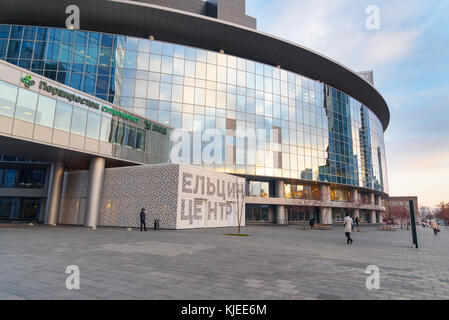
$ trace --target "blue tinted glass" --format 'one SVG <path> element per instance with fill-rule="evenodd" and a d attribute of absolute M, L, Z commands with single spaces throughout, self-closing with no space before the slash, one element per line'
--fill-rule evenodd
<path fill-rule="evenodd" d="M 100 66 L 98 69 L 98 74 L 103 75 L 109 75 L 111 71 L 111 68 Z"/>
<path fill-rule="evenodd" d="M 86 63 L 93 64 L 97 64 L 98 59 L 99 49 L 98 47 L 94 47 L 90 46 L 87 50 Z"/>
<path fill-rule="evenodd" d="M 76 34 L 75 40 L 75 44 L 77 48 L 79 47 L 83 47 L 87 45 L 87 43 L 88 33 L 83 31 L 77 31 Z"/>
<path fill-rule="evenodd" d="M 102 43 L 100 44 L 104 47 L 112 48 L 113 38 L 113 37 L 114 36 L 110 35 L 103 34 L 102 39 Z"/>
<path fill-rule="evenodd" d="M 8 40 L 4 39 L 5 40 L 0 39 L 0 57 L 1 59 L 5 58 L 7 50 Z"/>
<path fill-rule="evenodd" d="M 109 83 L 109 77 L 103 76 L 99 76 L 98 75 L 96 92 L 102 94 L 107 94 L 108 87 Z"/>
<path fill-rule="evenodd" d="M 33 52 L 34 42 L 28 41 L 24 41 L 22 45 L 22 48 L 20 57 L 23 59 L 31 59 L 33 55 Z"/>
<path fill-rule="evenodd" d="M 0 25 L 0 38 L 9 38 L 10 32 L 10 26 L 8 25 Z"/>
<path fill-rule="evenodd" d="M 105 66 L 110 66 L 111 64 L 112 54 L 112 50 L 109 48 L 101 48 L 99 63 L 100 65 Z M 136 54 L 136 52 L 133 53 Z"/>
<path fill-rule="evenodd" d="M 84 89 L 83 91 L 90 94 L 94 94 L 95 92 L 96 79 L 95 75 L 89 75 L 85 77 L 84 85 Z"/>
<path fill-rule="evenodd" d="M 60 47 L 59 43 L 50 43 L 47 48 L 46 60 L 58 60 L 59 58 L 59 53 Z"/>
<path fill-rule="evenodd" d="M 7 58 L 18 58 L 19 56 L 20 49 L 21 45 L 21 41 L 15 40 L 11 40 L 9 44 L 7 56 Z"/>
<path fill-rule="evenodd" d="M 62 30 L 58 29 L 49 29 L 49 39 L 47 40 L 55 42 L 60 42 L 62 37 Z"/>
<path fill-rule="evenodd" d="M 73 54 L 73 50 L 71 45 L 63 44 L 61 46 L 60 58 L 58 59 L 63 62 L 72 62 Z"/>
<path fill-rule="evenodd" d="M 101 34 L 97 33 L 90 33 L 89 40 L 89 46 L 94 46 L 98 47 L 100 46 L 100 42 Z"/>
<path fill-rule="evenodd" d="M 35 39 L 36 31 L 36 27 L 27 27 L 29 26 L 25 27 L 23 38 L 25 40 L 33 40 Z"/>
<path fill-rule="evenodd" d="M 85 72 L 89 74 L 96 74 L 97 72 L 97 66 L 95 65 L 85 65 Z"/>
<path fill-rule="evenodd" d="M 138 40 L 137 38 L 127 37 L 126 40 L 126 50 L 130 50 L 137 51 L 138 49 Z"/>
<path fill-rule="evenodd" d="M 70 82 L 70 86 L 76 89 L 81 90 L 82 88 L 82 74 L 76 73 L 72 73 L 71 76 Z"/>
<path fill-rule="evenodd" d="M 57 74 L 57 81 L 64 84 L 68 85 L 69 84 L 69 80 L 70 76 L 69 72 L 61 72 L 60 70 L 62 69 L 59 69 L 59 71 Z"/>
<path fill-rule="evenodd" d="M 25 29 L 21 26 L 12 26 L 11 33 L 11 39 L 22 39 L 23 33 L 23 29 Z"/>
<path fill-rule="evenodd" d="M 186 47 L 185 58 L 191 60 L 196 60 L 196 52 L 194 48 Z"/>
<path fill-rule="evenodd" d="M 45 56 L 46 47 L 46 43 L 42 42 L 36 42 L 35 48 L 34 51 L 33 59 L 39 60 L 43 60 Z"/>
<path fill-rule="evenodd" d="M 36 40 L 45 41 L 46 41 L 48 32 L 48 29 L 46 28 L 40 27 L 37 29 L 37 33 Z"/>
<path fill-rule="evenodd" d="M 74 41 L 75 32 L 70 30 L 64 30 L 62 36 L 62 41 L 63 43 L 72 44 Z"/>

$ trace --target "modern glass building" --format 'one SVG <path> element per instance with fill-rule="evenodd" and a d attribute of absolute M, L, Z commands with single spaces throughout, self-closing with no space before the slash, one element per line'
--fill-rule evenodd
<path fill-rule="evenodd" d="M 28 13 L 42 5 L 42 1 L 31 1 L 26 5 L 0 3 L 0 59 L 121 108 L 131 113 L 174 129 L 182 134 L 172 134 L 172 148 L 186 139 L 188 147 L 172 153 L 170 161 L 191 164 L 247 178 L 247 221 L 286 223 L 305 221 L 313 218 L 322 223 L 342 222 L 346 211 L 359 216 L 362 222 L 380 223 L 384 209 L 381 199 L 388 196 L 388 182 L 383 134 L 389 124 L 389 109 L 383 98 L 372 85 L 355 73 L 334 61 L 300 46 L 257 31 L 255 19 L 244 15 L 244 0 L 204 2 L 200 0 L 172 1 L 163 8 L 164 1 L 149 0 L 130 2 L 96 0 L 97 8 L 90 7 L 87 1 L 77 1 L 81 14 L 81 30 L 64 29 L 66 1 L 45 1 L 52 5 L 52 15 L 44 13 L 30 20 Z M 11 185 L 11 171 L 18 177 L 13 183 L 34 186 L 44 183 L 46 172 L 39 159 L 22 161 L 2 149 L 1 185 Z M 205 161 L 204 155 L 213 138 L 207 132 L 212 132 L 220 149 L 213 152 L 213 161 Z M 106 139 L 99 120 L 83 134 L 89 135 L 93 131 L 98 139 Z M 7 209 L 17 199 L 1 197 L 0 218 Z M 36 109 L 26 116 L 20 112 L 20 94 L 14 117 L 33 117 L 37 122 Z M 150 163 L 136 151 L 131 160 L 137 163 Z M 151 163 L 167 162 L 166 156 L 153 155 Z M 135 148 L 139 151 L 139 127 L 131 134 L 137 137 Z M 24 200 L 23 207 L 31 206 Z"/>

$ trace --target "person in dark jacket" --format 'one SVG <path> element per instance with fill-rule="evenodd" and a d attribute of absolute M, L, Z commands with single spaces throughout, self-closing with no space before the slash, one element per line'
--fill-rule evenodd
<path fill-rule="evenodd" d="M 145 209 L 142 209 L 140 213 L 140 231 L 143 231 L 143 227 L 145 231 L 147 231 L 146 226 L 146 216 Z"/>
<path fill-rule="evenodd" d="M 315 225 L 315 220 L 312 218 L 309 223 L 311 228 L 313 229 Z"/>

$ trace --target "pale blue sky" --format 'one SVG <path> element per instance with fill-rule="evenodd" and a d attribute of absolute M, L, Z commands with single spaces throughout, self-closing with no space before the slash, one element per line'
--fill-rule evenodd
<path fill-rule="evenodd" d="M 390 125 L 385 134 L 390 195 L 418 195 L 420 205 L 432 206 L 444 200 L 449 202 L 449 0 L 337 0 L 247 0 L 247 14 L 258 18 L 258 30 L 290 40 L 317 51 L 334 59 L 355 71 L 374 70 L 375 85 L 389 104 L 391 115 Z M 365 23 L 368 16 L 365 11 L 368 5 L 377 5 L 380 10 L 380 30 L 367 30 Z"/>

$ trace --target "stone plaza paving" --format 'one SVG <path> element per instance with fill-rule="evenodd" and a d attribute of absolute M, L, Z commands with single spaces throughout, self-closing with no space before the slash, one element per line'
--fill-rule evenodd
<path fill-rule="evenodd" d="M 190 300 L 205 299 L 243 300 L 262 299 L 272 300 L 283 299 L 323 299 L 327 300 L 348 299 L 449 299 L 449 231 L 444 228 L 437 238 L 430 229 L 417 228 L 420 247 L 417 251 L 411 244 L 411 231 L 382 232 L 373 227 L 362 227 L 362 233 L 353 233 L 354 245 L 346 245 L 343 227 L 335 227 L 333 231 L 304 230 L 300 227 L 262 226 L 249 226 L 242 230 L 251 237 L 231 237 L 226 235 L 234 229 L 211 229 L 207 230 L 128 232 L 124 229 L 112 228 L 99 228 L 95 230 L 80 227 L 62 226 L 55 227 L 2 224 L 0 228 L 0 299 L 186 299 Z M 367 290 L 365 283 L 368 275 L 364 273 L 368 265 L 377 265 L 380 269 L 380 290 Z M 67 290 L 65 283 L 68 276 L 65 272 L 68 265 L 78 265 L 80 272 L 80 290 Z"/>

